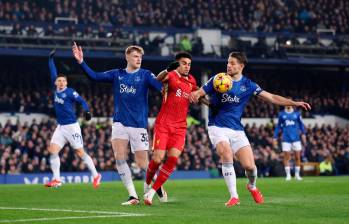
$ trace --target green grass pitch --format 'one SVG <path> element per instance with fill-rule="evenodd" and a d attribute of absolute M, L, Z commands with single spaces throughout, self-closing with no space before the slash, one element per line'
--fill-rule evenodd
<path fill-rule="evenodd" d="M 169 180 L 165 185 L 169 198 L 169 202 L 165 204 L 160 204 L 158 199 L 154 197 L 153 206 L 145 206 L 142 201 L 140 206 L 127 207 L 119 205 L 128 197 L 121 182 L 102 182 L 100 188 L 96 190 L 89 184 L 66 184 L 58 189 L 45 188 L 41 185 L 0 185 L 0 223 L 50 223 L 54 224 L 67 223 L 88 223 L 92 224 L 105 223 L 139 223 L 143 224 L 152 223 L 170 224 L 191 223 L 226 223 L 232 223 L 236 224 L 249 223 L 288 224 L 286 223 L 309 224 L 313 223 L 320 224 L 349 223 L 349 176 L 341 177 L 306 177 L 300 182 L 294 180 L 287 182 L 282 178 L 258 178 L 258 185 L 265 198 L 265 205 L 256 205 L 246 188 L 246 179 L 238 179 L 238 189 L 241 205 L 227 209 L 224 205 L 229 196 L 223 179 L 199 180 Z M 143 182 L 136 182 L 137 192 L 143 192 Z"/>

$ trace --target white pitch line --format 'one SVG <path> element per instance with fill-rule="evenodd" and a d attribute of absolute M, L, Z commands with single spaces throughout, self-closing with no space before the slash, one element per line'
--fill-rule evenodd
<path fill-rule="evenodd" d="M 144 214 L 130 213 L 119 212 L 105 211 L 87 211 L 79 210 L 61 209 L 54 209 L 36 208 L 24 208 L 18 207 L 20 208 L 12 207 L 0 207 L 0 210 L 23 210 L 36 211 L 40 211 L 59 212 L 65 212 L 80 213 L 99 214 L 119 215 L 123 215 L 140 216 L 144 216 Z"/>
<path fill-rule="evenodd" d="M 70 217 L 66 217 L 48 218 L 41 218 L 27 219 L 9 220 L 0 220 L 0 223 L 5 223 L 22 222 L 41 221 L 47 221 L 64 220 L 80 219 L 97 218 L 111 218 L 126 217 L 135 216 L 133 215 L 101 215 L 99 216 L 88 216 Z"/>
<path fill-rule="evenodd" d="M 47 221 L 76 219 L 100 218 L 109 218 L 126 217 L 130 217 L 145 216 L 145 214 L 129 213 L 121 212 L 99 211 L 88 211 L 78 210 L 60 209 L 56 209 L 34 208 L 26 208 L 4 207 L 0 207 L 0 210 L 17 210 L 38 211 L 59 212 L 85 213 L 92 214 L 101 214 L 103 215 L 87 216 L 77 216 L 67 217 L 45 218 L 37 218 L 29 219 L 7 220 L 0 220 L 0 223 L 25 222 L 36 221 Z"/>

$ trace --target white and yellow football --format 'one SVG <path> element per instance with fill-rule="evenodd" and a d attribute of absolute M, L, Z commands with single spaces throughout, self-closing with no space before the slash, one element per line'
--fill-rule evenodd
<path fill-rule="evenodd" d="M 213 86 L 216 91 L 220 93 L 225 93 L 229 91 L 232 88 L 233 82 L 231 77 L 225 73 L 219 73 L 214 77 L 213 82 Z"/>

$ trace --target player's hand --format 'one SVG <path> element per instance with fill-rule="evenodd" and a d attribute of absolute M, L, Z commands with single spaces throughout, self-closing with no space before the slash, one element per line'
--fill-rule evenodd
<path fill-rule="evenodd" d="M 80 65 L 83 61 L 83 52 L 81 46 L 78 46 L 74 40 L 72 48 L 72 52 L 74 57 Z"/>
<path fill-rule="evenodd" d="M 302 109 L 307 111 L 311 110 L 311 107 L 308 103 L 304 102 L 295 102 L 295 106 L 297 107 L 301 107 Z"/>
<path fill-rule="evenodd" d="M 199 97 L 200 99 L 198 92 L 199 91 L 193 91 L 195 92 L 191 92 L 189 96 L 189 99 L 190 103 L 195 103 L 196 105 L 199 101 Z"/>
<path fill-rule="evenodd" d="M 56 49 L 54 49 L 49 53 L 49 57 L 51 60 L 54 56 L 56 52 Z"/>
<path fill-rule="evenodd" d="M 180 66 L 180 63 L 177 61 L 173 61 L 175 62 L 172 62 L 167 66 L 166 71 L 169 72 L 170 72 L 176 69 Z"/>
<path fill-rule="evenodd" d="M 88 111 L 87 110 L 84 114 L 85 120 L 88 121 L 92 119 L 92 116 L 90 112 Z"/>

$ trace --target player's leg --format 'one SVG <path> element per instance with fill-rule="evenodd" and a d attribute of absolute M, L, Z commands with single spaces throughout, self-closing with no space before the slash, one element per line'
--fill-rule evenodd
<path fill-rule="evenodd" d="M 139 204 L 139 201 L 132 178 L 132 176 L 130 168 L 128 164 L 127 165 L 128 145 L 128 140 L 122 139 L 113 139 L 112 142 L 112 147 L 113 149 L 116 162 L 117 171 L 123 183 L 127 190 L 128 191 L 129 197 L 128 201 L 127 201 L 121 204 L 123 205 L 134 205 Z"/>
<path fill-rule="evenodd" d="M 147 169 L 149 164 L 148 153 L 148 151 L 144 150 L 140 151 L 140 150 L 134 152 L 135 160 L 136 163 L 138 168 L 140 168 L 144 178 L 144 176 L 146 176 Z M 146 183 L 146 181 L 145 179 L 144 185 L 144 189 L 143 193 L 145 194 L 146 193 L 151 189 L 151 185 Z"/>
<path fill-rule="evenodd" d="M 50 165 L 53 175 L 52 180 L 44 185 L 47 187 L 60 187 L 62 184 L 60 178 L 60 163 L 59 152 L 63 147 L 66 143 L 66 139 L 65 139 L 63 134 L 61 125 L 58 125 L 55 130 L 51 140 L 50 146 L 49 146 L 48 150 L 50 154 Z"/>
<path fill-rule="evenodd" d="M 159 172 L 159 174 L 152 187 L 155 191 L 159 189 L 168 179 L 175 169 L 177 165 L 178 158 L 181 154 L 182 152 L 183 151 L 175 148 L 171 148 L 168 152 L 166 161 L 165 162 L 161 168 Z"/>
<path fill-rule="evenodd" d="M 283 160 L 286 176 L 286 181 L 290 181 L 291 179 L 291 168 L 289 162 L 291 158 L 291 153 L 290 155 L 291 147 L 291 143 L 286 142 L 282 142 L 282 146 L 283 156 L 284 157 Z"/>
<path fill-rule="evenodd" d="M 90 171 L 94 179 L 93 184 L 93 185 L 96 189 L 99 186 L 100 182 L 101 176 L 97 171 L 94 164 L 92 159 L 88 154 L 84 152 L 83 147 L 83 140 L 80 126 L 77 122 L 73 124 L 65 125 L 63 127 L 63 133 L 66 139 L 73 148 L 74 149 L 76 154 L 82 159 Z"/>
<path fill-rule="evenodd" d="M 149 163 L 148 151 L 149 149 L 149 143 L 147 130 L 143 128 L 132 128 L 130 127 L 126 129 L 128 129 L 130 134 L 130 141 L 132 153 L 134 153 L 137 166 L 142 170 L 142 173 L 146 173 Z M 155 170 L 154 173 L 150 172 L 151 178 L 154 180 L 155 175 L 156 176 L 155 172 L 157 171 L 159 165 L 158 164 L 154 164 L 153 160 L 151 166 L 152 170 Z M 151 188 L 150 181 L 148 184 L 145 180 L 144 185 L 144 194 L 148 192 Z M 161 200 L 163 196 L 163 189 L 159 189 L 157 192 Z"/>
<path fill-rule="evenodd" d="M 169 134 L 170 136 L 169 130 L 165 127 L 155 124 L 154 128 L 153 145 L 152 144 L 153 152 L 152 158 L 150 161 L 148 165 L 146 176 L 146 185 L 150 185 L 164 158 L 166 151 L 167 145 L 169 138 Z"/>
<path fill-rule="evenodd" d="M 46 187 L 60 187 L 62 184 L 60 178 L 60 164 L 59 151 L 60 151 L 62 147 L 59 145 L 51 142 L 50 146 L 49 146 L 48 150 L 50 154 L 50 165 L 53 175 L 52 180 L 45 184 Z"/>
<path fill-rule="evenodd" d="M 252 149 L 250 145 L 247 145 L 237 150 L 235 154 L 236 156 L 239 160 L 242 166 L 245 170 L 245 173 L 249 181 L 248 185 L 247 183 L 247 188 L 250 192 L 255 201 L 255 202 L 259 204 L 264 202 L 264 200 L 263 196 L 256 186 L 257 174 L 257 168 L 255 164 L 254 157 Z"/>
<path fill-rule="evenodd" d="M 146 205 L 151 205 L 152 203 L 152 199 L 155 194 L 162 186 L 168 179 L 175 169 L 177 164 L 178 158 L 181 154 L 182 152 L 183 151 L 175 148 L 171 148 L 168 152 L 167 157 L 167 159 L 160 169 L 159 174 L 154 183 L 152 187 L 144 196 L 144 201 Z M 164 159 L 165 151 L 163 150 L 154 150 L 154 155 L 152 160 L 155 162 L 160 162 Z M 167 194 L 168 193 L 165 193 L 166 195 L 164 195 L 167 202 Z"/>
<path fill-rule="evenodd" d="M 301 142 L 299 141 L 300 142 L 295 142 L 293 145 L 293 147 L 295 155 L 295 179 L 298 180 L 302 180 L 302 179 L 300 175 L 301 161 Z"/>
<path fill-rule="evenodd" d="M 82 159 L 90 171 L 94 179 L 93 180 L 93 186 L 94 188 L 98 188 L 100 184 L 101 178 L 102 178 L 101 174 L 98 173 L 96 169 L 93 161 L 91 157 L 85 152 L 83 148 L 79 148 L 75 150 L 76 154 Z"/>
<path fill-rule="evenodd" d="M 128 150 L 129 136 L 127 128 L 118 122 L 114 122 L 112 128 L 112 146 L 116 162 L 117 171 L 121 179 L 129 194 L 129 199 L 121 205 L 134 205 L 139 204 L 139 201 L 132 178 L 130 167 L 127 163 Z"/>
<path fill-rule="evenodd" d="M 209 126 L 208 131 L 209 137 L 211 142 L 215 147 L 222 163 L 222 174 L 224 178 L 227 187 L 230 194 L 230 199 L 224 204 L 228 207 L 234 206 L 240 203 L 237 191 L 236 182 L 236 177 L 235 170 L 233 164 L 233 153 L 230 144 L 229 138 L 230 130 L 225 129 L 213 126 Z"/>
<path fill-rule="evenodd" d="M 222 163 L 222 174 L 224 178 L 227 187 L 230 194 L 230 199 L 224 204 L 228 207 L 234 206 L 239 204 L 240 203 L 239 198 L 237 191 L 236 180 L 236 176 L 234 167 L 233 162 L 233 153 L 231 149 L 230 145 L 231 144 L 226 141 L 221 141 L 217 144 L 216 145 L 216 149 Z"/>

